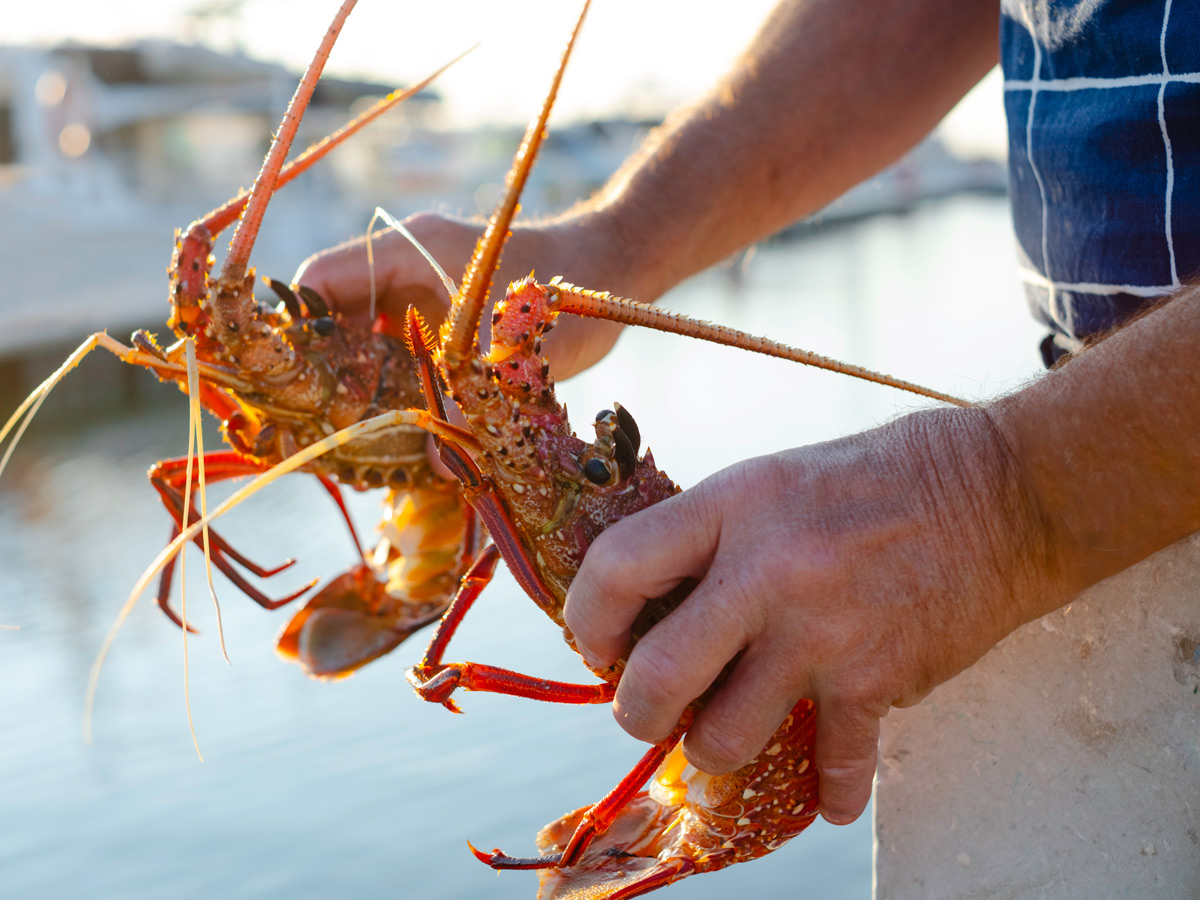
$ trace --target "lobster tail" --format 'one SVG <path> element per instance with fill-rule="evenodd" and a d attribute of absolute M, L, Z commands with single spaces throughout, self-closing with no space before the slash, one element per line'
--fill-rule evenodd
<path fill-rule="evenodd" d="M 655 773 L 649 790 L 635 796 L 603 834 L 596 837 L 577 864 L 567 868 L 540 870 L 539 900 L 624 900 L 644 894 L 690 875 L 757 858 L 777 849 L 812 823 L 818 812 L 817 771 L 812 759 L 815 742 L 815 719 L 813 702 L 801 699 L 756 760 L 736 772 L 712 777 L 689 766 L 677 746 Z M 539 852 L 546 856 L 563 850 L 588 808 L 582 808 L 545 827 L 538 837 Z"/>

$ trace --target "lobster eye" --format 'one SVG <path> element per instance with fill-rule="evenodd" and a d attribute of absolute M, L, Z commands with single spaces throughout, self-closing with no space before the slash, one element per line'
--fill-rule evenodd
<path fill-rule="evenodd" d="M 583 466 L 583 471 L 588 480 L 598 485 L 602 485 L 606 484 L 611 480 L 612 472 L 609 463 L 600 457 L 592 457 L 585 462 Z"/>
<path fill-rule="evenodd" d="M 327 316 L 312 320 L 312 326 L 314 331 L 319 335 L 325 337 L 331 336 L 336 330 L 336 325 L 334 319 Z"/>

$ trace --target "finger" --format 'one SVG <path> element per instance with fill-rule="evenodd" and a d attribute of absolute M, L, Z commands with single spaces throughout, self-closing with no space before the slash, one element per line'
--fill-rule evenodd
<path fill-rule="evenodd" d="M 369 272 L 364 238 L 360 237 L 320 252 L 309 257 L 300 264 L 293 278 L 294 283 L 307 286 L 315 290 L 335 309 L 349 318 L 367 318 L 370 299 Z"/>
<path fill-rule="evenodd" d="M 389 229 L 373 233 L 369 255 L 365 235 L 319 253 L 304 260 L 293 279 L 320 292 L 331 306 L 350 318 L 369 320 L 382 313 L 396 322 L 396 334 L 403 328 L 402 315 L 409 305 L 415 305 L 425 316 L 436 324 L 444 313 L 447 297 L 439 279 L 426 261 L 403 235 Z M 428 230 L 433 218 L 425 216 L 408 220 L 413 228 Z M 372 270 L 374 274 L 374 306 L 372 306 Z"/>
<path fill-rule="evenodd" d="M 647 599 L 663 596 L 687 577 L 699 578 L 708 566 L 720 530 L 704 509 L 704 504 L 690 494 L 700 491 L 700 485 L 691 492 L 677 495 L 613 524 L 592 543 L 568 591 L 564 611 L 565 620 L 575 639 L 577 648 L 594 668 L 614 663 L 628 647 L 630 627 Z"/>
<path fill-rule="evenodd" d="M 817 702 L 816 758 L 819 775 L 820 808 L 822 816 L 832 824 L 842 825 L 849 824 L 858 818 L 867 806 L 877 763 L 878 745 L 880 729 L 879 718 L 866 710 L 832 700 Z"/>
<path fill-rule="evenodd" d="M 804 691 L 799 676 L 789 680 L 784 661 L 774 659 L 752 646 L 725 679 L 700 713 L 686 736 L 683 749 L 687 758 L 697 769 L 712 774 L 721 774 L 734 771 L 750 762 L 761 753 Z"/>
<path fill-rule="evenodd" d="M 738 653 L 747 647 L 756 628 L 741 597 L 745 596 L 728 573 L 722 575 L 715 566 L 677 608 L 640 639 L 631 653 L 614 699 L 614 713 L 622 727 L 637 738 L 653 741 L 665 737 L 678 722 L 686 706 L 706 691 Z M 757 746 L 751 746 L 762 728 L 748 728 L 743 734 L 740 719 L 731 746 L 718 748 L 711 763 L 723 771 L 724 758 L 746 754 L 751 758 L 779 722 L 767 725 L 764 738 Z M 729 736 L 710 720 L 708 736 L 720 741 Z M 769 719 L 773 712 L 760 710 L 756 720 Z"/>

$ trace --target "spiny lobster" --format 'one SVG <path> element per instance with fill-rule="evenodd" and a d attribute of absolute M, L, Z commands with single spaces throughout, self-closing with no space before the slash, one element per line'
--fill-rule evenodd
<path fill-rule="evenodd" d="M 398 409 L 310 446 L 246 488 L 246 492 L 374 430 L 414 424 L 435 434 L 444 464 L 457 476 L 494 543 L 484 548 L 465 575 L 422 660 L 408 674 L 419 697 L 457 711 L 454 693 L 463 688 L 576 705 L 611 701 L 625 662 L 595 671 L 599 684 L 563 684 L 488 665 L 444 662 L 448 640 L 490 579 L 501 556 L 528 596 L 561 628 L 566 590 L 593 539 L 609 525 L 679 491 L 647 452 L 639 458 L 640 434 L 632 417 L 619 405 L 596 416 L 594 442 L 573 434 L 541 350 L 541 340 L 562 313 L 611 319 L 681 333 L 828 368 L 957 403 L 963 401 L 760 339 L 554 280 L 540 285 L 532 275 L 511 285 L 493 311 L 491 344 L 486 353 L 477 342 L 491 284 L 524 186 L 541 143 L 554 99 L 588 6 L 586 1 L 541 110 L 526 134 L 509 173 L 506 192 L 479 241 L 436 340 L 414 309 L 406 317 L 407 341 L 416 360 L 427 409 Z M 519 858 L 496 851 L 475 855 L 495 869 L 526 868 L 539 870 L 544 898 L 630 898 L 686 877 L 764 855 L 783 845 L 815 819 L 818 807 L 812 702 L 801 699 L 756 760 L 732 775 L 712 776 L 689 767 L 677 746 L 704 699 L 698 697 L 668 738 L 651 748 L 606 797 L 547 826 L 538 837 L 539 857 Z M 687 584 L 648 605 L 633 629 L 635 641 L 687 597 Z M 443 383 L 466 417 L 464 428 L 448 422 L 441 390 Z M 173 543 L 177 546 L 200 530 L 198 522 Z"/>
<path fill-rule="evenodd" d="M 126 362 L 147 368 L 163 381 L 172 382 L 219 419 L 230 449 L 204 454 L 194 467 L 191 456 L 156 462 L 147 474 L 174 521 L 172 538 L 198 517 L 191 492 L 209 482 L 262 473 L 300 449 L 354 422 L 421 401 L 412 359 L 396 339 L 344 320 L 313 290 L 267 281 L 281 301 L 275 309 L 254 298 L 254 274 L 247 264 L 267 205 L 274 191 L 322 159 L 329 151 L 433 81 L 446 67 L 409 89 L 393 93 L 285 166 L 285 158 L 328 55 L 353 2 L 343 5 L 304 76 L 254 186 L 177 233 L 170 273 L 171 327 L 178 340 L 164 350 L 147 331 L 137 331 L 127 347 L 102 332 L 91 336 L 22 404 L 0 431 L 0 443 L 11 432 L 14 438 L 0 462 L 1 473 L 18 440 L 51 388 L 92 350 L 102 346 Z M 417 629 L 436 621 L 448 604 L 464 568 L 475 554 L 483 534 L 455 484 L 438 479 L 428 464 L 424 431 L 401 425 L 344 446 L 307 466 L 335 499 L 363 561 L 313 595 L 280 634 L 276 649 L 318 678 L 339 677 L 389 651 Z M 304 595 L 316 582 L 279 599 L 269 598 L 243 576 L 237 566 L 264 578 L 288 568 L 294 560 L 270 570 L 254 564 L 214 533 L 198 536 L 218 568 L 246 594 L 266 609 L 275 609 Z M 360 490 L 389 486 L 384 538 L 367 559 L 340 494 L 338 484 Z M 211 275 L 215 237 L 235 222 L 239 222 L 219 276 Z M 169 604 L 173 566 L 163 568 L 157 604 L 172 621 L 191 630 Z M 189 388 L 186 358 L 188 342 L 194 342 L 198 382 Z"/>

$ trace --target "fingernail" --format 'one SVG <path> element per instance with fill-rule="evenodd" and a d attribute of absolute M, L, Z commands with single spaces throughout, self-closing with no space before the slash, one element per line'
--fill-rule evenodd
<path fill-rule="evenodd" d="M 851 824 L 856 820 L 860 814 L 849 814 L 839 811 L 827 811 L 822 809 L 821 814 L 824 819 L 831 824 L 839 826 L 843 826 Z"/>
<path fill-rule="evenodd" d="M 595 669 L 602 668 L 600 661 L 591 651 L 587 650 L 582 647 L 577 645 L 577 649 L 586 665 L 590 668 Z"/>

